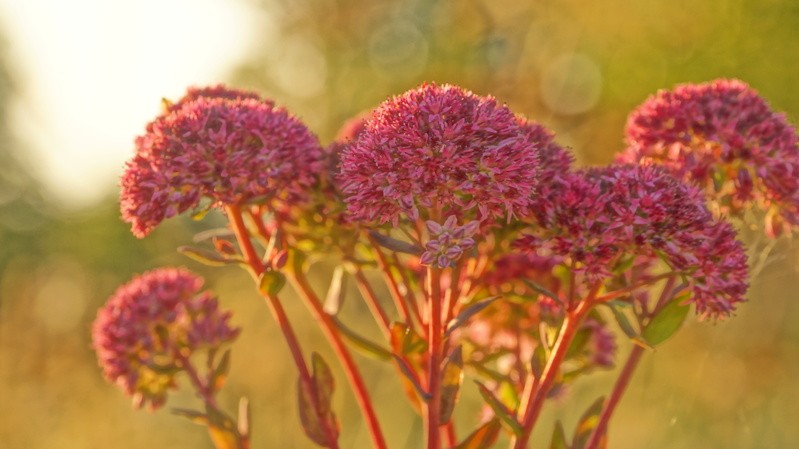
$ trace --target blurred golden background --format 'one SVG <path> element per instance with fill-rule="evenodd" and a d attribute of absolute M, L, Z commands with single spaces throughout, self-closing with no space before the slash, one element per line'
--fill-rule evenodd
<path fill-rule="evenodd" d="M 102 43 L 107 58 L 82 57 L 65 61 L 74 76 L 49 72 L 73 104 L 51 106 L 65 114 L 53 120 L 84 120 L 86 147 L 113 128 L 102 119 L 124 115 L 126 94 L 138 95 L 175 71 L 149 58 L 151 49 L 166 49 L 182 67 L 198 67 L 183 83 L 219 81 L 257 90 L 298 114 L 326 144 L 346 118 L 425 81 L 456 83 L 481 94 L 492 94 L 515 110 L 551 127 L 584 165 L 608 163 L 620 148 L 626 113 L 659 88 L 729 76 L 745 80 L 794 123 L 799 121 L 799 3 L 791 0 L 624 1 L 418 0 L 254 0 L 197 2 L 234 15 L 223 18 L 234 25 L 221 27 L 222 16 L 208 13 L 193 27 L 197 35 L 180 36 L 179 23 L 192 20 L 193 1 L 168 1 L 136 15 L 126 13 L 133 3 L 78 1 L 72 9 L 38 0 L 34 13 L 21 7 L 22 0 L 4 0 L 0 76 L 0 449 L 63 448 L 213 447 L 202 429 L 163 410 L 154 414 L 130 409 L 127 397 L 103 381 L 90 345 L 90 326 L 96 311 L 117 286 L 133 274 L 164 264 L 182 264 L 205 275 L 244 331 L 234 348 L 232 374 L 223 399 L 231 412 L 242 395 L 253 403 L 253 448 L 312 448 L 300 429 L 295 408 L 294 373 L 275 327 L 245 274 L 232 269 L 206 270 L 173 251 L 209 223 L 172 219 L 141 242 L 134 239 L 119 218 L 113 179 L 123 168 L 118 161 L 96 178 L 103 181 L 82 190 L 60 183 L 58 162 L 51 171 L 40 168 L 61 151 L 59 143 L 36 138 L 47 129 L 23 125 L 18 109 L 37 94 L 37 78 L 19 67 L 25 36 L 40 35 L 47 42 L 50 23 L 67 33 L 88 32 L 87 41 Z M 611 448 L 799 448 L 799 276 L 795 243 L 781 239 L 762 273 L 753 281 L 749 300 L 729 322 L 692 323 L 655 353 L 647 355 L 611 426 Z M 421 429 L 409 408 L 397 405 L 401 392 L 392 370 L 361 357 L 393 448 L 415 449 Z M 610 388 L 614 373 L 605 371 L 581 381 L 565 399 L 552 405 L 534 440 L 542 448 L 555 418 L 562 418 L 569 430 L 587 405 Z M 335 400 L 343 423 L 342 447 L 358 449 L 370 446 L 342 377 Z M 158 110 L 160 96 L 178 97 L 184 87 L 174 75 L 165 91 L 146 95 L 152 111 L 129 124 L 133 133 L 112 132 L 129 145 L 107 149 L 126 158 L 132 151 L 133 137 Z M 128 57 L 145 65 L 136 73 L 101 79 L 117 91 L 89 91 L 97 77 Z M 300 304 L 287 305 L 309 347 L 328 353 Z M 458 416 L 466 423 L 475 422 L 476 398 L 468 391 Z M 190 393 L 178 393 L 166 406 L 196 406 Z M 90 165 L 96 155 L 88 152 L 67 157 L 70 164 Z M 101 97 L 116 109 L 80 104 Z M 173 39 L 187 42 L 191 52 L 170 46 Z M 235 23 L 247 23 L 248 34 L 235 33 Z M 80 20 L 104 25 L 81 29 Z M 111 29 L 130 30 L 123 40 Z M 629 344 L 620 340 L 620 352 L 625 355 Z M 363 311 L 350 301 L 353 316 Z M 40 92 L 45 101 L 59 96 Z M 225 44 L 206 52 L 215 41 Z"/>

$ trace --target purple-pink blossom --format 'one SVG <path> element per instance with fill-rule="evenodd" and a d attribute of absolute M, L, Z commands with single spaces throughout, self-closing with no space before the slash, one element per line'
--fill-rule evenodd
<path fill-rule="evenodd" d="M 357 219 L 371 222 L 396 224 L 403 218 L 430 220 L 456 214 L 462 222 L 526 215 L 531 205 L 538 172 L 538 145 L 528 140 L 512 112 L 491 97 L 481 97 L 459 87 L 448 85 L 426 84 L 388 100 L 371 112 L 358 139 L 342 151 L 340 178 L 349 212 Z"/>
<path fill-rule="evenodd" d="M 117 289 L 98 313 L 92 328 L 93 346 L 106 379 L 120 387 L 128 395 L 132 396 L 136 407 L 149 403 L 150 408 L 158 408 L 165 402 L 168 391 L 176 387 L 175 375 L 184 369 L 191 355 L 199 350 L 217 348 L 236 339 L 239 329 L 230 325 L 231 313 L 220 310 L 216 299 L 209 292 L 200 292 L 204 280 L 187 270 L 175 268 L 160 268 L 135 277 Z"/>
<path fill-rule="evenodd" d="M 747 288 L 747 259 L 743 246 L 736 238 L 735 231 L 728 222 L 714 217 L 708 210 L 698 189 L 675 178 L 661 168 L 652 166 L 615 165 L 576 172 L 557 181 L 536 212 L 536 230 L 518 240 L 515 244 L 520 249 L 563 258 L 563 263 L 576 273 L 588 284 L 610 280 L 616 273 L 617 267 L 622 266 L 632 258 L 638 264 L 648 264 L 649 259 L 661 257 L 677 275 L 685 276 L 692 289 L 692 298 L 699 314 L 715 317 L 727 316 L 743 299 Z"/>
<path fill-rule="evenodd" d="M 254 201 L 296 202 L 302 200 L 324 166 L 323 152 L 315 136 L 296 118 L 271 102 L 255 98 L 254 94 L 217 86 L 203 89 L 191 89 L 185 97 L 167 108 L 166 112 L 147 125 L 147 132 L 136 139 L 136 155 L 128 162 L 121 180 L 121 208 L 123 219 L 132 224 L 132 232 L 139 237 L 144 237 L 163 220 L 191 209 L 238 204 Z"/>
<path fill-rule="evenodd" d="M 799 153 L 796 130 L 788 122 L 784 114 L 774 112 L 756 91 L 742 81 L 721 79 L 706 83 L 679 85 L 672 90 L 663 90 L 648 99 L 629 116 L 626 128 L 627 149 L 617 157 L 622 162 L 663 164 L 683 178 L 700 186 L 713 201 L 721 214 L 739 216 L 749 209 L 757 209 L 766 214 L 767 234 L 774 236 L 790 231 L 790 227 L 799 224 Z"/>

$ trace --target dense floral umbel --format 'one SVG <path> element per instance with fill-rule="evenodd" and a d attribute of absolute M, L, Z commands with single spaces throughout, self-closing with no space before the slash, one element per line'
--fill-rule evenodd
<path fill-rule="evenodd" d="M 135 406 L 139 407 L 146 403 L 152 408 L 160 407 L 165 401 L 168 390 L 175 387 L 175 375 L 182 370 L 192 354 L 199 350 L 215 348 L 236 338 L 240 330 L 229 325 L 230 312 L 219 311 L 216 299 L 208 292 L 199 293 L 203 282 L 201 278 L 183 269 L 162 268 L 139 275 L 118 288 L 98 314 L 92 329 L 93 345 L 105 377 L 133 397 Z"/>
<path fill-rule="evenodd" d="M 357 219 L 373 222 L 397 224 L 403 215 L 412 219 L 440 219 L 455 213 L 462 222 L 527 214 L 535 187 L 538 168 L 538 145 L 527 140 L 512 112 L 489 97 L 480 97 L 457 86 L 425 84 L 400 96 L 390 99 L 373 111 L 357 141 L 343 150 L 340 176 L 349 210 Z M 440 217 L 429 216 L 429 210 L 438 210 Z"/>
<path fill-rule="evenodd" d="M 284 201 L 301 200 L 323 166 L 322 150 L 315 136 L 296 118 L 270 102 L 253 98 L 254 94 L 217 87 L 190 90 L 186 97 L 168 108 L 166 113 L 148 124 L 146 133 L 136 139 L 136 155 L 128 163 L 121 181 L 121 209 L 124 220 L 131 223 L 133 234 L 142 238 L 163 220 L 199 206 L 203 197 L 215 206 L 239 204 L 256 199 Z"/>
<path fill-rule="evenodd" d="M 678 180 L 659 167 L 649 166 L 622 165 L 577 172 L 561 179 L 536 212 L 540 233 L 523 237 L 515 244 L 521 248 L 565 257 L 564 264 L 579 274 L 589 283 L 609 280 L 614 274 L 614 269 L 632 258 L 639 259 L 642 263 L 659 255 L 676 272 L 687 276 L 692 288 L 692 297 L 699 314 L 722 318 L 733 310 L 736 303 L 742 301 L 747 288 L 747 258 L 742 244 L 736 240 L 735 232 L 729 223 L 713 217 L 704 205 L 700 190 Z"/>
<path fill-rule="evenodd" d="M 717 80 L 708 83 L 680 85 L 670 91 L 663 90 L 648 99 L 629 116 L 626 129 L 627 149 L 618 157 L 621 162 L 652 162 L 664 164 L 680 175 L 702 187 L 716 203 L 722 214 L 737 215 L 754 206 L 766 211 L 767 231 L 772 237 L 799 223 L 799 153 L 796 130 L 788 123 L 784 115 L 775 113 L 757 92 L 739 80 Z"/>

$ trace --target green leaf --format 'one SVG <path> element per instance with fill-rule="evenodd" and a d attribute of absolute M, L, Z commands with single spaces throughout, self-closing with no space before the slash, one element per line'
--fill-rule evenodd
<path fill-rule="evenodd" d="M 479 393 L 487 404 L 494 412 L 497 417 L 517 436 L 522 435 L 523 429 L 514 416 L 514 412 L 510 410 L 498 399 L 494 395 L 485 385 L 478 381 L 475 381 L 478 387 Z"/>
<path fill-rule="evenodd" d="M 208 266 L 214 266 L 216 267 L 236 264 L 241 265 L 245 263 L 242 259 L 235 257 L 223 256 L 213 251 L 207 249 L 185 246 L 179 246 L 177 251 L 196 261 L 204 264 Z"/>
<path fill-rule="evenodd" d="M 566 440 L 565 432 L 561 421 L 557 421 L 553 433 L 550 445 L 550 449 L 570 449 L 567 441 Z"/>
<path fill-rule="evenodd" d="M 230 367 L 230 348 L 224 352 L 224 353 L 221 359 L 214 370 L 213 377 L 213 382 L 212 384 L 215 391 L 219 391 L 223 386 L 228 376 L 229 371 Z"/>
<path fill-rule="evenodd" d="M 423 250 L 417 246 L 410 243 L 392 238 L 393 237 L 386 236 L 375 231 L 370 231 L 369 236 L 379 245 L 385 248 L 398 253 L 404 253 L 418 256 L 422 254 Z"/>
<path fill-rule="evenodd" d="M 463 367 L 462 346 L 457 346 L 449 356 L 445 362 L 442 372 L 440 423 L 445 424 L 449 422 L 459 397 L 460 390 L 463 380 Z"/>
<path fill-rule="evenodd" d="M 332 317 L 333 321 L 344 336 L 346 338 L 357 348 L 361 350 L 366 354 L 374 357 L 380 360 L 386 361 L 392 359 L 392 353 L 378 344 L 371 341 L 359 335 L 350 329 L 335 317 Z"/>
<path fill-rule="evenodd" d="M 392 354 L 393 359 L 397 364 L 400 371 L 404 377 L 403 377 L 416 393 L 420 397 L 426 401 L 428 401 L 431 397 L 424 389 L 418 381 L 413 369 L 409 366 L 405 360 L 395 354 Z"/>
<path fill-rule="evenodd" d="M 331 438 L 338 439 L 338 422 L 331 409 L 331 397 L 334 385 L 333 380 L 328 367 L 318 354 L 314 353 L 312 361 L 313 372 L 311 384 L 304 382 L 300 377 L 298 385 L 298 401 L 301 424 L 306 435 L 313 441 L 323 447 L 329 447 Z M 332 436 L 327 432 L 333 432 Z"/>
<path fill-rule="evenodd" d="M 446 329 L 445 336 L 449 336 L 455 329 L 462 325 L 472 317 L 483 310 L 496 300 L 500 298 L 500 296 L 493 296 L 474 303 L 470 305 L 460 312 L 457 317 L 456 317 L 449 322 Z"/>
<path fill-rule="evenodd" d="M 627 317 L 625 313 L 616 306 L 609 303 L 605 305 L 607 305 L 612 312 L 617 323 L 621 329 L 628 337 L 632 339 L 639 338 L 640 336 L 639 332 L 634 328 Z"/>
<path fill-rule="evenodd" d="M 206 426 L 209 424 L 209 420 L 208 416 L 204 413 L 196 411 L 185 409 L 178 409 L 180 408 L 171 410 L 172 414 L 179 416 L 184 417 L 190 421 L 195 424 Z"/>
<path fill-rule="evenodd" d="M 533 375 L 536 379 L 540 378 L 546 365 L 547 361 L 547 351 L 543 344 L 538 344 L 535 349 L 531 361 L 531 371 Z"/>
<path fill-rule="evenodd" d="M 323 308 L 326 313 L 332 316 L 337 315 L 341 308 L 344 298 L 344 275 L 345 271 L 343 266 L 339 265 L 335 269 L 333 273 L 324 304 Z"/>
<path fill-rule="evenodd" d="M 390 337 L 392 349 L 398 354 L 421 354 L 426 352 L 428 346 L 427 341 L 414 331 L 412 327 L 405 323 L 393 322 L 390 327 Z"/>
<path fill-rule="evenodd" d="M 644 329 L 642 335 L 647 342 L 654 346 L 661 343 L 673 335 L 683 324 L 690 310 L 690 304 L 681 304 L 681 296 L 674 299 L 663 307 L 652 319 Z"/>
<path fill-rule="evenodd" d="M 524 280 L 524 283 L 528 285 L 532 289 L 537 292 L 555 301 L 561 308 L 565 309 L 565 306 L 558 295 L 548 289 L 542 285 L 533 281 L 528 280 Z"/>
<path fill-rule="evenodd" d="M 276 271 L 265 271 L 259 276 L 258 284 L 259 292 L 265 296 L 273 296 L 280 292 L 281 289 L 285 286 L 286 278 L 284 274 Z"/>
<path fill-rule="evenodd" d="M 497 418 L 494 418 L 482 425 L 468 436 L 459 444 L 454 449 L 488 449 L 496 442 L 501 428 L 501 424 Z"/>
<path fill-rule="evenodd" d="M 604 397 L 600 397 L 593 403 L 591 405 L 582 416 L 579 421 L 576 428 L 573 443 L 573 449 L 583 449 L 591 435 L 591 434 L 598 424 L 600 415 L 604 406 Z"/>

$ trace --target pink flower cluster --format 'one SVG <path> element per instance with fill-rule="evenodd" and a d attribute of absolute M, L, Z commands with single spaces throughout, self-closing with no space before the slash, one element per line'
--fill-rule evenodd
<path fill-rule="evenodd" d="M 175 375 L 185 368 L 185 363 L 193 353 L 203 349 L 217 348 L 235 339 L 240 331 L 229 324 L 231 313 L 219 310 L 217 300 L 208 292 L 200 293 L 203 279 L 183 269 L 161 268 L 143 274 L 120 286 L 98 313 L 92 329 L 93 346 L 106 379 L 116 384 L 134 399 L 134 406 L 139 407 L 148 402 L 151 408 L 159 408 L 165 401 L 168 390 L 175 388 Z"/>
<path fill-rule="evenodd" d="M 340 177 L 349 211 L 356 219 L 372 222 L 397 224 L 404 215 L 412 220 L 435 218 L 427 212 L 435 209 L 441 216 L 456 215 L 463 220 L 508 217 L 527 214 L 532 202 L 538 171 L 538 144 L 529 141 L 513 113 L 490 97 L 480 97 L 459 87 L 448 85 L 425 84 L 420 87 L 388 100 L 372 112 L 357 140 L 342 151 Z"/>
<path fill-rule="evenodd" d="M 426 221 L 426 225 L 430 234 L 430 239 L 426 242 L 425 251 L 421 256 L 420 263 L 424 265 L 433 265 L 441 268 L 454 266 L 455 262 L 467 251 L 475 245 L 473 237 L 479 228 L 480 222 L 473 221 L 458 227 L 456 217 L 452 214 L 443 225 L 431 220 Z"/>
<path fill-rule="evenodd" d="M 670 91 L 663 90 L 648 99 L 629 115 L 626 130 L 627 149 L 617 158 L 622 162 L 652 162 L 665 165 L 682 177 L 704 188 L 710 198 L 714 199 L 723 214 L 738 215 L 754 206 L 765 211 L 768 234 L 775 236 L 799 223 L 799 151 L 796 131 L 787 121 L 783 114 L 775 113 L 757 92 L 739 80 L 717 80 L 708 83 L 680 85 Z"/>
<path fill-rule="evenodd" d="M 565 264 L 584 276 L 589 283 L 606 281 L 613 277 L 615 267 L 632 257 L 645 265 L 648 260 L 659 256 L 677 272 L 685 275 L 693 290 L 692 298 L 699 314 L 720 317 L 729 314 L 737 303 L 742 301 L 747 288 L 747 259 L 743 246 L 735 237 L 735 231 L 729 223 L 714 218 L 704 205 L 704 201 L 699 190 L 676 179 L 661 168 L 650 166 L 622 165 L 576 172 L 560 180 L 536 212 L 540 233 L 524 236 L 515 243 L 517 247 L 530 251 L 563 256 Z"/>
<path fill-rule="evenodd" d="M 206 199 L 213 206 L 240 204 L 257 199 L 292 201 L 302 199 L 324 166 L 323 153 L 317 139 L 299 120 L 269 101 L 260 99 L 256 94 L 217 86 L 201 89 L 190 89 L 184 98 L 166 107 L 166 112 L 147 125 L 147 132 L 136 139 L 136 154 L 127 164 L 121 183 L 121 208 L 123 219 L 132 224 L 133 234 L 143 238 L 163 220 L 191 209 L 201 207 L 201 200 Z"/>

